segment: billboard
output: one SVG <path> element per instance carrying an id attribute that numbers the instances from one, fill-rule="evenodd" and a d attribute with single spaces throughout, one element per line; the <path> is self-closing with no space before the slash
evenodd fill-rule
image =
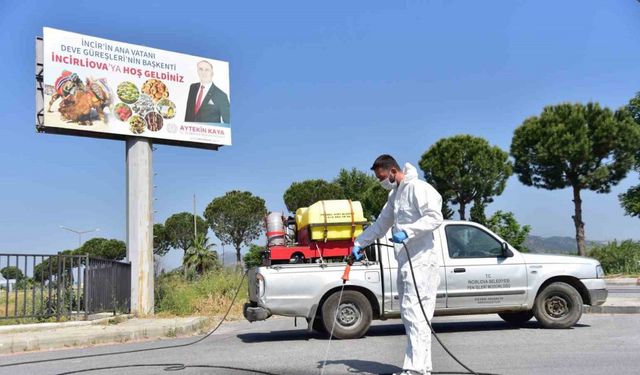
<path id="1" fill-rule="evenodd" d="M 222 145 L 231 145 L 230 90 L 228 62 L 114 41 L 45 27 L 43 31 L 43 43 L 36 43 L 43 49 L 36 52 L 37 59 L 42 59 L 42 80 L 37 105 L 42 106 L 38 131 L 96 137 L 122 139 L 133 136 L 151 138 L 153 142 L 194 147 L 213 148 Z"/>

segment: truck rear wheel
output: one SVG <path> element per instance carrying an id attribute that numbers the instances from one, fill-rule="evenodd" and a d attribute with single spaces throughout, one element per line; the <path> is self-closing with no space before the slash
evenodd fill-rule
<path id="1" fill-rule="evenodd" d="M 533 310 L 526 310 L 528 311 L 523 311 L 503 313 L 498 314 L 503 320 L 512 325 L 518 327 L 522 326 L 528 322 L 534 315 Z"/>
<path id="2" fill-rule="evenodd" d="M 333 337 L 339 339 L 347 339 L 360 338 L 367 332 L 372 320 L 372 308 L 370 302 L 362 293 L 351 290 L 344 290 L 339 307 L 338 302 L 341 293 L 336 292 L 327 298 L 322 307 L 322 319 L 325 329 L 330 333 L 333 326 Z"/>
<path id="3" fill-rule="evenodd" d="M 554 282 L 545 287 L 538 295 L 535 300 L 534 309 L 534 314 L 539 323 L 545 328 L 549 328 L 564 329 L 572 327 L 580 318 L 582 314 L 583 301 L 577 290 L 567 283 L 561 282 Z"/>

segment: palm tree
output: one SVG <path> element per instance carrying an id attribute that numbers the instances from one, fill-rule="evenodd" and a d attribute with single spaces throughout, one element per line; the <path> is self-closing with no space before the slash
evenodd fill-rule
<path id="1" fill-rule="evenodd" d="M 201 274 L 207 271 L 218 267 L 218 253 L 213 249 L 214 245 L 208 243 L 208 238 L 203 234 L 198 234 L 198 235 L 192 245 L 186 250 L 183 260 L 183 264 L 185 268 L 189 268 L 193 267 L 198 274 Z"/>

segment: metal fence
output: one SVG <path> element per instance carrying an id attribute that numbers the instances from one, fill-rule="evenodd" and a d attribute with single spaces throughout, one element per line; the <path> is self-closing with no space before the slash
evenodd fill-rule
<path id="1" fill-rule="evenodd" d="M 0 313 L 0 319 L 67 317 L 77 316 L 86 318 L 90 314 L 101 312 L 128 312 L 130 307 L 130 264 L 122 262 L 81 255 L 56 254 L 0 254 Z"/>
<path id="2" fill-rule="evenodd" d="M 89 258 L 89 266 L 86 270 L 86 277 L 88 281 L 86 285 L 87 306 L 87 310 L 91 312 L 115 311 L 129 312 L 130 306 L 131 284 L 131 268 L 130 263 L 126 263 L 96 258 Z"/>

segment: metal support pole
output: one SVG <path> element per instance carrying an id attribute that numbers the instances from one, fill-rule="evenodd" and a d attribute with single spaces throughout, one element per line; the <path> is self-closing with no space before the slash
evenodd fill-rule
<path id="1" fill-rule="evenodd" d="M 126 142 L 127 228 L 127 257 L 131 264 L 131 313 L 141 316 L 154 313 L 154 308 L 153 242 L 152 195 L 152 147 L 150 139 L 138 138 L 128 138 Z"/>

